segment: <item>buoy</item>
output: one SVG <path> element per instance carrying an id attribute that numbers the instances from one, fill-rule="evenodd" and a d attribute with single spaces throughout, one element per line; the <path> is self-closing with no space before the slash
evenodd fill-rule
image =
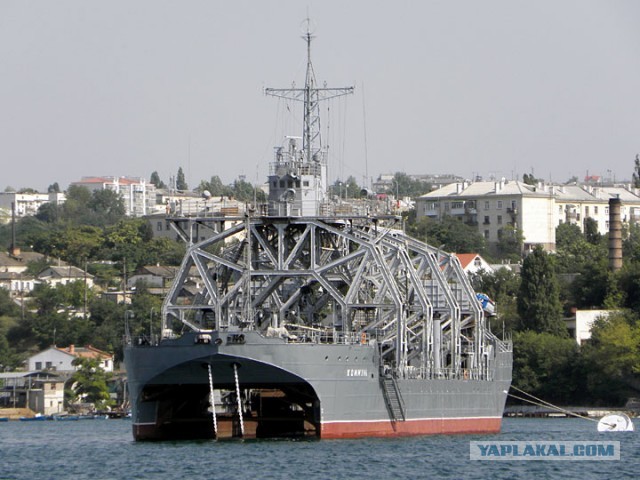
<path id="1" fill-rule="evenodd" d="M 621 413 L 615 414 L 608 415 L 602 418 L 598 423 L 597 428 L 599 432 L 628 431 L 634 431 L 634 425 L 630 418 L 626 414 Z"/>

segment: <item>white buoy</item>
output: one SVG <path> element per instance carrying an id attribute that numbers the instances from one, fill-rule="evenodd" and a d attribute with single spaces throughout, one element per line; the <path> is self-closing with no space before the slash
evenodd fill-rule
<path id="1" fill-rule="evenodd" d="M 624 431 L 634 431 L 634 425 L 630 418 L 625 414 L 619 413 L 621 414 L 614 414 L 608 415 L 602 418 L 598 423 L 598 431 L 601 432 Z"/>

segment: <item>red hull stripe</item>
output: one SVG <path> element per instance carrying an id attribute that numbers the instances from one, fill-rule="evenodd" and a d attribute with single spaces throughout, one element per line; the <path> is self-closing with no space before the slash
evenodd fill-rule
<path id="1" fill-rule="evenodd" d="M 335 422 L 323 423 L 321 427 L 321 438 L 327 439 L 338 438 L 381 437 L 407 436 L 437 434 L 478 433 L 499 433 L 501 426 L 501 417 L 478 417 L 474 418 L 448 418 L 411 420 L 394 422 L 386 421 Z"/>

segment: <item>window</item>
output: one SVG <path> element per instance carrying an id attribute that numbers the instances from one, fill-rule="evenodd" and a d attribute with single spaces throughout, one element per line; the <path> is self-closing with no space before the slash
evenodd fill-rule
<path id="1" fill-rule="evenodd" d="M 42 368 L 42 362 L 35 362 L 35 369 L 37 370 L 41 370 Z"/>
<path id="2" fill-rule="evenodd" d="M 280 180 L 279 185 L 280 183 L 280 188 L 285 188 L 285 182 L 284 180 Z"/>
<path id="3" fill-rule="evenodd" d="M 484 238 L 488 240 L 489 238 L 489 230 L 484 230 Z"/>
<path id="4" fill-rule="evenodd" d="M 474 260 L 474 266 L 479 267 L 483 266 L 482 265 L 482 263 L 480 257 L 476 257 Z"/>
<path id="5" fill-rule="evenodd" d="M 598 213 L 598 206 L 594 206 L 594 215 L 597 215 Z"/>
<path id="6" fill-rule="evenodd" d="M 484 216 L 484 222 L 483 222 L 485 225 L 490 224 L 490 217 L 488 216 Z"/>
<path id="7" fill-rule="evenodd" d="M 497 209 L 501 210 L 503 207 L 503 202 L 500 200 L 498 200 L 497 203 Z"/>
<path id="8" fill-rule="evenodd" d="M 303 186 L 305 187 L 309 187 L 309 181 L 303 181 Z"/>
<path id="9" fill-rule="evenodd" d="M 52 367 L 52 363 L 51 361 L 47 361 L 45 365 L 47 369 L 50 369 Z"/>
<path id="10" fill-rule="evenodd" d="M 157 222 L 157 231 L 162 231 L 163 229 L 163 227 L 162 222 Z"/>
<path id="11" fill-rule="evenodd" d="M 589 206 L 585 206 L 585 217 L 588 217 L 589 215 Z"/>
<path id="12" fill-rule="evenodd" d="M 461 201 L 455 201 L 457 202 L 452 202 L 452 204 L 451 208 L 454 209 L 461 209 L 464 207 L 464 203 Z"/>
<path id="13" fill-rule="evenodd" d="M 502 215 L 498 215 L 497 218 L 497 223 L 498 225 L 502 225 Z"/>
<path id="14" fill-rule="evenodd" d="M 609 207 L 605 207 L 605 215 L 609 215 Z"/>
<path id="15" fill-rule="evenodd" d="M 484 204 L 484 210 L 489 210 L 490 206 L 490 202 L 489 201 L 485 201 Z"/>

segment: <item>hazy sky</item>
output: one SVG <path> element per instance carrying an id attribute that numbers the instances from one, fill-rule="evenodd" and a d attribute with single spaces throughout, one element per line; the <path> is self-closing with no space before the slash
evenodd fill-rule
<path id="1" fill-rule="evenodd" d="M 387 172 L 448 173 L 516 178 L 526 173 L 560 182 L 590 174 L 630 179 L 635 155 L 640 152 L 640 2 L 632 0 L 442 1 L 270 1 L 0 0 L 0 191 L 7 186 L 44 189 L 56 180 L 65 189 L 70 182 L 91 175 L 149 176 L 156 169 L 165 183 L 182 165 L 191 188 L 217 174 L 226 184 L 243 174 L 252 182 L 265 180 L 274 147 L 287 135 L 301 135 L 300 107 L 262 94 L 264 87 L 286 87 L 304 82 L 306 51 L 301 37 L 303 20 L 308 14 L 316 24 L 312 55 L 318 82 L 333 86 L 356 86 L 355 95 L 323 105 L 331 113 L 323 125 L 323 139 L 330 144 L 330 176 L 364 178 Z"/>

